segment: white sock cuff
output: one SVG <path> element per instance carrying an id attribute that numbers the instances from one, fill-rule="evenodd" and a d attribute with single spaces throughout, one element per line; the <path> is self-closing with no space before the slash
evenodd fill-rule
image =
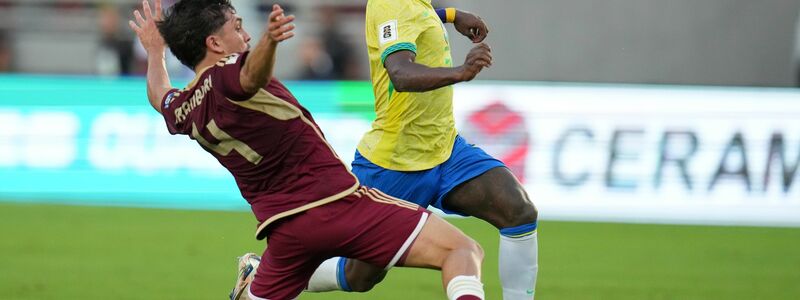
<path id="1" fill-rule="evenodd" d="M 340 257 L 333 257 L 323 262 L 312 275 L 306 289 L 307 292 L 318 292 L 337 291 L 341 290 L 340 284 L 338 282 L 338 266 Z"/>
<path id="2" fill-rule="evenodd" d="M 500 237 L 502 240 L 513 241 L 524 241 L 533 239 L 537 237 L 538 235 L 538 231 L 533 231 L 531 234 L 518 237 L 512 237 L 501 234 L 500 233 Z"/>
<path id="3" fill-rule="evenodd" d="M 475 275 L 469 276 L 461 275 L 455 277 L 451 279 L 447 286 L 447 293 L 448 299 L 453 300 L 457 299 L 462 296 L 467 295 L 471 295 L 479 297 L 480 299 L 484 299 L 485 296 L 483 288 L 483 285 L 479 279 Z"/>

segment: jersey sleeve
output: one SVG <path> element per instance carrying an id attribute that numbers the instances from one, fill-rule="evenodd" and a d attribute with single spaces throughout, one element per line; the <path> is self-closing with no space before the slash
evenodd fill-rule
<path id="1" fill-rule="evenodd" d="M 161 112 L 163 116 L 170 134 L 184 134 L 181 124 L 183 123 L 181 112 L 181 108 L 186 100 L 185 97 L 181 97 L 180 90 L 174 88 L 167 92 L 161 102 L 162 108 Z"/>
<path id="2" fill-rule="evenodd" d="M 244 91 L 241 85 L 240 78 L 241 70 L 247 57 L 249 52 L 240 53 L 233 54 L 218 62 L 211 71 L 211 78 L 215 89 L 224 96 L 235 101 L 243 101 L 251 98 L 255 93 L 249 93 Z"/>
<path id="3" fill-rule="evenodd" d="M 405 50 L 417 53 L 417 39 L 425 29 L 423 22 L 419 22 L 419 18 L 423 13 L 413 6 L 409 6 L 405 1 L 382 1 L 377 10 L 371 10 L 375 15 L 371 17 L 372 22 L 370 31 L 373 36 L 368 38 L 377 39 L 379 50 L 381 54 L 381 64 L 383 64 L 386 58 L 391 54 L 395 52 Z"/>

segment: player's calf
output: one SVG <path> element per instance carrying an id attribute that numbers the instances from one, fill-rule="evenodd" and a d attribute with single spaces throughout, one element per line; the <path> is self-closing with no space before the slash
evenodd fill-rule
<path id="1" fill-rule="evenodd" d="M 348 259 L 345 269 L 345 277 L 351 291 L 361 293 L 370 291 L 373 288 L 385 278 L 387 271 L 382 268 L 357 260 Z"/>
<path id="2" fill-rule="evenodd" d="M 340 291 L 361 293 L 370 291 L 376 285 L 384 279 L 387 273 L 385 269 L 359 260 L 340 257 L 335 257 L 327 260 L 320 265 L 312 276 L 305 291 L 308 292 L 317 292 Z"/>
<path id="3" fill-rule="evenodd" d="M 486 221 L 498 228 L 500 234 L 499 257 L 499 273 L 503 290 L 503 300 L 530 300 L 534 298 L 538 267 L 538 212 L 522 186 L 508 169 L 499 167 L 490 170 L 479 176 L 454 188 L 447 196 L 444 203 L 448 209 L 476 217 Z"/>

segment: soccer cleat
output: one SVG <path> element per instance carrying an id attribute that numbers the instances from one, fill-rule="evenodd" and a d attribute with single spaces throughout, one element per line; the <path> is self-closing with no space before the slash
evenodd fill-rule
<path id="1" fill-rule="evenodd" d="M 236 283 L 229 296 L 230 300 L 240 300 L 242 295 L 246 293 L 245 291 L 253 279 L 260 262 L 260 256 L 253 253 L 247 253 L 238 258 L 238 274 Z M 248 299 L 247 297 L 242 299 Z"/>

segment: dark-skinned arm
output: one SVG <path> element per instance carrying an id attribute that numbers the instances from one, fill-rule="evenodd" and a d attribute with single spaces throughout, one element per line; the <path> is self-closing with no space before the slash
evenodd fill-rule
<path id="1" fill-rule="evenodd" d="M 474 43 L 482 42 L 487 36 L 489 32 L 488 26 L 486 24 L 480 17 L 470 12 L 448 8 L 435 9 L 442 22 L 443 23 L 453 23 L 456 30 L 463 35 L 469 38 Z M 449 21 L 446 11 L 451 9 L 453 12 L 451 18 L 453 19 Z"/>
<path id="2" fill-rule="evenodd" d="M 415 62 L 416 56 L 414 52 L 405 50 L 394 52 L 387 57 L 384 62 L 384 67 L 386 68 L 395 90 L 399 92 L 425 92 L 462 82 L 469 81 L 475 78 L 482 69 L 491 66 L 492 59 L 490 47 L 484 43 L 480 43 L 473 48 L 468 55 L 463 65 L 456 67 L 444 67 L 432 68 Z"/>

